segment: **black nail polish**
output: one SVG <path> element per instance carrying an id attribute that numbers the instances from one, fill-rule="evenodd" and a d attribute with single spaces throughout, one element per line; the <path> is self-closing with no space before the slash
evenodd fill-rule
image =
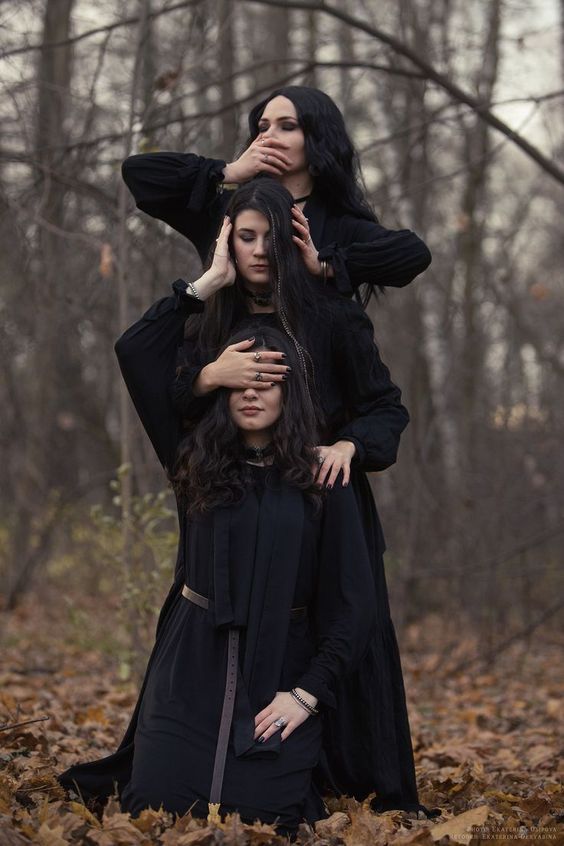
<path id="1" fill-rule="evenodd" d="M 282 353 L 281 355 L 282 359 L 285 359 L 287 357 L 286 354 Z"/>
<path id="2" fill-rule="evenodd" d="M 287 366 L 287 371 L 290 372 L 292 371 L 292 367 L 291 366 Z"/>
<path id="3" fill-rule="evenodd" d="M 275 386 L 276 384 L 275 382 L 271 382 L 271 386 Z"/>
<path id="4" fill-rule="evenodd" d="M 332 484 L 328 484 L 327 487 L 327 489 L 332 489 L 333 487 L 333 485 Z"/>
<path id="5" fill-rule="evenodd" d="M 260 736 L 262 737 L 259 737 L 258 742 L 261 743 L 265 742 L 266 738 L 264 736 Z"/>
<path id="6" fill-rule="evenodd" d="M 282 377 L 283 380 L 287 380 L 287 378 L 288 378 L 286 374 L 283 374 Z"/>

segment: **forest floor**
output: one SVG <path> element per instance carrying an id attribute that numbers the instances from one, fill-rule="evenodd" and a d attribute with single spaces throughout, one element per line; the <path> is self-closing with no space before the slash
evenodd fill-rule
<path id="1" fill-rule="evenodd" d="M 302 825 L 298 841 L 301 846 L 377 846 L 385 844 L 424 844 L 564 843 L 564 814 L 562 732 L 561 638 L 553 631 L 536 631 L 528 642 L 518 640 L 486 667 L 471 658 L 481 648 L 464 633 L 471 628 L 460 624 L 458 640 L 445 644 L 443 621 L 432 616 L 405 629 L 400 642 L 421 802 L 429 808 L 440 807 L 442 815 L 431 819 L 399 811 L 376 814 L 365 804 L 346 799 L 328 801 L 333 816 L 311 829 Z M 138 683 L 121 680 L 116 656 L 101 648 L 99 639 L 76 638 L 76 627 L 56 599 L 48 607 L 31 594 L 17 611 L 0 618 L 2 649 L 0 669 L 0 846 L 88 844 L 92 846 L 131 846 L 138 843 L 177 846 L 279 846 L 288 842 L 266 825 L 245 826 L 235 817 L 197 821 L 188 815 L 178 818 L 149 809 L 135 820 L 120 812 L 116 799 L 109 801 L 102 816 L 93 815 L 81 802 L 67 799 L 54 776 L 70 764 L 110 754 L 121 740 L 137 698 Z M 100 633 L 108 625 L 103 609 L 97 608 Z M 95 613 L 95 602 L 85 613 Z"/>

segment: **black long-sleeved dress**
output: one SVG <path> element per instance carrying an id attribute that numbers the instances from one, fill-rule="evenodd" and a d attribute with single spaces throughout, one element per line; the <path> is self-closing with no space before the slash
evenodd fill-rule
<path id="1" fill-rule="evenodd" d="M 303 818 L 314 820 L 326 814 L 311 775 L 321 756 L 325 715 L 338 707 L 335 694 L 338 679 L 345 680 L 364 654 L 376 619 L 375 587 L 354 490 L 339 486 L 327 494 L 319 514 L 305 495 L 282 480 L 275 467 L 247 467 L 251 475 L 248 493 L 241 503 L 191 518 L 187 515 L 186 502 L 178 498 L 180 534 L 175 583 L 161 614 L 157 637 L 132 721 L 116 754 L 97 761 L 74 766 L 58 777 L 66 788 L 78 787 L 84 799 L 106 797 L 116 781 L 123 809 L 136 814 L 149 805 L 181 814 L 190 811 L 205 816 L 210 801 L 221 802 L 221 812 L 238 811 L 244 820 L 277 823 L 285 833 L 293 833 Z M 162 301 L 121 336 L 116 347 L 121 370 L 141 419 L 163 465 L 170 468 L 181 433 L 179 420 L 166 398 L 162 379 L 153 380 L 167 350 L 174 351 L 188 310 L 199 307 L 195 300 L 179 296 Z M 254 716 L 270 703 L 277 691 L 300 687 L 318 697 L 321 717 L 309 717 L 283 743 L 278 732 L 261 745 L 254 740 Z M 179 592 L 183 584 L 209 603 L 207 609 Z M 236 688 L 226 725 L 225 711 L 230 684 Z"/>
<path id="2" fill-rule="evenodd" d="M 160 152 L 134 155 L 126 159 L 122 166 L 122 175 L 140 210 L 168 224 L 191 241 L 204 262 L 217 233 L 234 190 L 222 190 L 221 183 L 226 162 L 189 153 Z M 431 261 L 431 254 L 425 243 L 410 229 L 391 230 L 376 222 L 328 208 L 314 190 L 302 209 L 308 219 L 312 239 L 319 252 L 319 258 L 333 265 L 334 275 L 329 281 L 343 294 L 350 296 L 362 285 L 375 286 L 403 287 L 426 269 Z"/>
<path id="3" fill-rule="evenodd" d="M 363 798 L 375 790 L 374 810 L 397 808 L 430 812 L 418 802 L 409 727 L 399 653 L 389 609 L 383 559 L 384 541 L 373 497 L 364 470 L 381 470 L 395 462 L 400 435 L 408 421 L 399 390 L 391 381 L 374 345 L 371 322 L 353 301 L 342 299 L 328 304 L 324 319 L 309 326 L 309 336 L 317 343 L 312 351 L 322 402 L 335 438 L 351 439 L 357 447 L 357 456 L 353 461 L 350 489 L 356 494 L 373 579 L 375 620 L 368 646 L 358 666 L 346 679 L 339 678 L 324 692 L 305 680 L 303 685 L 328 705 L 323 717 L 323 743 L 314 776 L 314 786 L 319 792 L 327 789 Z M 186 295 L 183 283 L 174 283 L 175 294 L 157 301 L 123 337 L 120 357 L 133 401 L 158 454 L 170 465 L 172 444 L 178 436 L 178 420 L 173 409 L 190 404 L 191 381 L 184 382 L 184 394 L 176 395 L 169 389 L 174 379 L 178 348 L 183 342 L 185 321 L 190 312 L 204 307 Z M 115 781 L 121 790 L 130 780 L 135 735 L 146 678 L 137 706 L 118 751 L 108 758 L 71 768 L 60 778 L 67 788 L 76 780 L 85 798 L 109 796 Z M 184 580 L 186 527 L 185 516 L 179 506 L 181 537 L 173 586 L 159 616 L 156 641 L 166 636 L 168 621 L 179 600 L 179 594 Z M 356 554 L 357 535 L 353 526 L 346 540 L 351 562 Z M 251 318 L 266 323 L 276 322 L 276 315 L 265 314 Z M 211 398 L 202 398 L 201 413 Z"/>

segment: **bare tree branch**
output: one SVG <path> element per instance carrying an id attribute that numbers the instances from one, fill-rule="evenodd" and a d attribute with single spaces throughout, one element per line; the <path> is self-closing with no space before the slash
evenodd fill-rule
<path id="1" fill-rule="evenodd" d="M 341 21 L 360 31 L 372 36 L 392 48 L 394 52 L 412 62 L 429 79 L 445 90 L 455 99 L 470 106 L 485 122 L 506 136 L 559 183 L 564 185 L 564 170 L 553 161 L 546 157 L 543 153 L 490 111 L 489 104 L 481 101 L 457 85 L 420 56 L 417 52 L 394 36 L 378 28 L 323 2 L 304 3 L 299 0 L 239 0 L 239 2 L 250 3 L 275 7 L 282 6 L 289 8 L 323 13 Z"/>

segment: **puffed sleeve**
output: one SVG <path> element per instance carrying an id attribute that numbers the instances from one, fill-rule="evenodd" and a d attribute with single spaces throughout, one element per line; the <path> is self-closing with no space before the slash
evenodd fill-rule
<path id="1" fill-rule="evenodd" d="M 169 388 L 175 373 L 178 346 L 182 344 L 185 322 L 189 314 L 203 310 L 203 303 L 185 293 L 186 283 L 177 279 L 173 285 L 174 295 L 161 298 L 150 307 L 141 318 L 124 332 L 115 344 L 115 350 L 123 377 L 139 417 L 152 443 L 161 464 L 167 469 L 171 469 L 180 435 L 180 419 L 172 404 Z"/>
<path id="2" fill-rule="evenodd" d="M 163 221 L 190 240 L 196 248 L 203 262 L 207 257 L 211 244 L 217 233 L 227 206 L 231 192 L 220 190 L 226 161 L 207 158 L 189 153 L 159 152 L 129 156 L 122 164 L 122 176 L 139 209 L 153 217 Z"/>
<path id="3" fill-rule="evenodd" d="M 376 222 L 344 216 L 340 223 L 338 241 L 326 245 L 318 252 L 319 259 L 328 261 L 332 265 L 334 272 L 333 283 L 340 293 L 350 297 L 363 283 L 373 286 L 403 287 L 408 284 L 430 265 L 432 258 L 428 246 L 412 231 L 407 229 L 395 230 L 388 229 Z"/>
<path id="4" fill-rule="evenodd" d="M 351 486 L 336 485 L 326 496 L 320 532 L 318 576 L 312 614 L 317 645 L 316 654 L 295 686 L 317 697 L 319 702 L 330 707 L 336 707 L 335 682 L 356 668 L 366 649 L 376 618 L 376 601 L 374 581 L 355 494 Z"/>
<path id="5" fill-rule="evenodd" d="M 213 356 L 206 356 L 196 343 L 185 341 L 179 361 L 176 375 L 170 387 L 170 394 L 174 410 L 185 420 L 197 422 L 216 400 L 217 394 L 216 389 L 204 395 L 195 395 L 194 390 L 194 384 L 204 366 L 213 360 Z"/>
<path id="6" fill-rule="evenodd" d="M 348 420 L 334 435 L 334 440 L 349 440 L 356 445 L 355 463 L 366 472 L 381 471 L 395 463 L 401 434 L 409 422 L 409 414 L 401 402 L 401 391 L 391 380 L 389 370 L 380 358 L 379 351 L 374 341 L 373 326 L 369 318 L 359 305 L 353 301 L 343 300 L 334 312 L 332 339 L 332 358 L 340 383 Z"/>

